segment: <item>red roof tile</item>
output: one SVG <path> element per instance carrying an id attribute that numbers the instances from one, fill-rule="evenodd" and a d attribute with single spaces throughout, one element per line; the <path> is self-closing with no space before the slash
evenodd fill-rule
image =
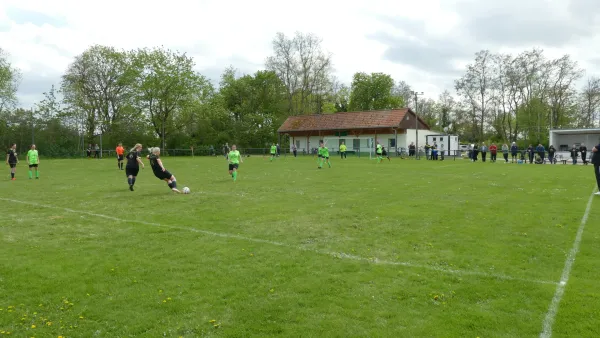
<path id="1" fill-rule="evenodd" d="M 319 114 L 311 115 L 289 116 L 278 130 L 278 132 L 307 131 L 326 130 L 345 130 L 367 128 L 385 128 L 398 127 L 409 111 L 412 116 L 413 112 L 409 109 L 406 108 L 402 109 L 355 112 L 346 112 L 330 114 Z M 420 121 L 426 124 L 419 118 Z"/>

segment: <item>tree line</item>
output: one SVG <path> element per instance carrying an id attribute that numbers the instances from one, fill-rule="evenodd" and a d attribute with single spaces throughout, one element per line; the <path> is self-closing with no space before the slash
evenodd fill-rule
<path id="1" fill-rule="evenodd" d="M 241 74 L 232 66 L 224 71 L 217 86 L 196 70 L 194 60 L 185 54 L 162 47 L 118 51 L 115 47 L 94 45 L 75 57 L 62 76 L 61 82 L 44 93 L 44 98 L 28 109 L 18 107 L 17 92 L 21 76 L 20 71 L 9 63 L 6 51 L 0 50 L 0 142 L 6 145 L 15 141 L 23 147 L 34 141 L 46 156 L 80 156 L 88 144 L 102 143 L 105 148 L 113 148 L 119 142 L 129 145 L 139 142 L 171 149 L 207 149 L 211 146 L 217 149 L 225 142 L 234 143 L 243 148 L 262 148 L 277 140 L 276 130 L 288 116 L 317 113 L 324 114 L 352 111 L 412 107 L 435 130 L 456 134 L 464 141 L 510 141 L 546 143 L 550 128 L 599 126 L 600 78 L 590 77 L 583 89 L 576 86 L 585 73 L 569 55 L 549 60 L 539 48 L 516 55 L 494 54 L 486 50 L 476 53 L 474 61 L 467 67 L 463 76 L 455 81 L 455 96 L 446 90 L 435 100 L 431 98 L 414 101 L 411 87 L 406 81 L 396 81 L 390 74 L 357 72 L 349 85 L 342 83 L 335 77 L 333 58 L 322 46 L 322 40 L 314 34 L 297 33 L 290 38 L 279 32 L 274 38 L 272 55 L 265 59 L 265 69 L 252 74 Z"/>

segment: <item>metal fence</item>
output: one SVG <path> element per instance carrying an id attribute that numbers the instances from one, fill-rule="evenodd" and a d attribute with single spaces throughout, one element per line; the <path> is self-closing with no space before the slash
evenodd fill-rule
<path id="1" fill-rule="evenodd" d="M 455 160 L 459 159 L 472 160 L 472 151 L 455 150 L 449 151 L 438 151 L 436 156 L 433 151 L 421 148 L 413 154 L 409 154 L 408 148 L 399 148 L 395 151 L 386 153 L 386 156 L 406 159 L 427 160 Z M 543 158 L 543 163 L 552 162 L 556 162 L 565 164 L 584 163 L 590 160 L 592 153 L 588 152 L 584 158 L 580 152 L 574 161 L 569 152 L 556 152 L 551 159 L 550 155 L 547 151 L 542 154 L 537 152 L 530 153 L 525 150 L 518 150 L 515 159 L 510 151 L 508 154 L 508 161 L 519 160 L 526 162 L 534 162 L 537 157 Z M 193 157 L 196 156 L 225 156 L 222 150 L 204 149 L 166 149 L 161 151 L 161 156 Z M 295 156 L 300 157 L 317 155 L 317 147 L 308 151 L 305 149 L 298 149 L 295 154 L 289 149 L 281 149 L 276 155 L 282 157 Z M 243 156 L 270 156 L 270 148 L 237 148 Z M 116 158 L 116 151 L 111 149 L 98 152 L 93 151 L 89 154 L 84 150 L 80 156 L 100 159 L 101 158 Z M 366 149 L 351 149 L 346 151 L 346 157 L 366 157 L 375 156 L 375 151 Z M 329 148 L 330 157 L 341 156 L 341 152 L 336 148 Z M 496 161 L 505 161 L 503 151 L 498 151 L 496 157 Z M 491 154 L 488 150 L 486 154 L 486 161 L 491 161 Z M 482 152 L 478 152 L 477 159 L 479 161 L 483 160 Z M 148 153 L 145 148 L 142 153 Z"/>

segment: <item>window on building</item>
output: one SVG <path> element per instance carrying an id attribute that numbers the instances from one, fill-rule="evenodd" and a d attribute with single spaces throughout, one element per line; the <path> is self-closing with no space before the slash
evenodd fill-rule
<path id="1" fill-rule="evenodd" d="M 360 141 L 362 140 L 358 139 L 354 139 L 353 142 L 353 149 L 360 149 Z"/>

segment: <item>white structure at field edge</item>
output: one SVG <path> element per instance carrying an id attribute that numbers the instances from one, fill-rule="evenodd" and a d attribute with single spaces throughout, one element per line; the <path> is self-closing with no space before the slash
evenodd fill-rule
<path id="1" fill-rule="evenodd" d="M 600 143 L 600 128 L 594 128 L 592 129 L 551 129 L 549 132 L 549 145 L 553 145 L 557 151 L 556 155 L 562 155 L 562 157 L 566 159 L 570 158 L 570 153 L 569 151 L 574 145 L 579 148 L 581 144 L 585 144 L 588 150 L 587 160 L 591 159 L 591 149 L 596 145 Z"/>
<path id="2" fill-rule="evenodd" d="M 407 149 L 411 142 L 416 143 L 416 124 L 418 127 L 419 147 L 424 148 L 427 135 L 437 135 L 441 133 L 430 130 L 429 126 L 410 109 L 401 109 L 355 112 L 343 112 L 331 114 L 322 114 L 291 116 L 286 120 L 278 130 L 280 138 L 284 136 L 289 137 L 290 144 L 295 144 L 299 153 L 304 152 L 308 153 L 319 146 L 319 139 L 327 142 L 326 147 L 332 152 L 339 152 L 339 145 L 344 141 L 348 151 L 359 151 L 363 153 L 371 153 L 378 140 L 391 153 L 403 148 Z"/>

